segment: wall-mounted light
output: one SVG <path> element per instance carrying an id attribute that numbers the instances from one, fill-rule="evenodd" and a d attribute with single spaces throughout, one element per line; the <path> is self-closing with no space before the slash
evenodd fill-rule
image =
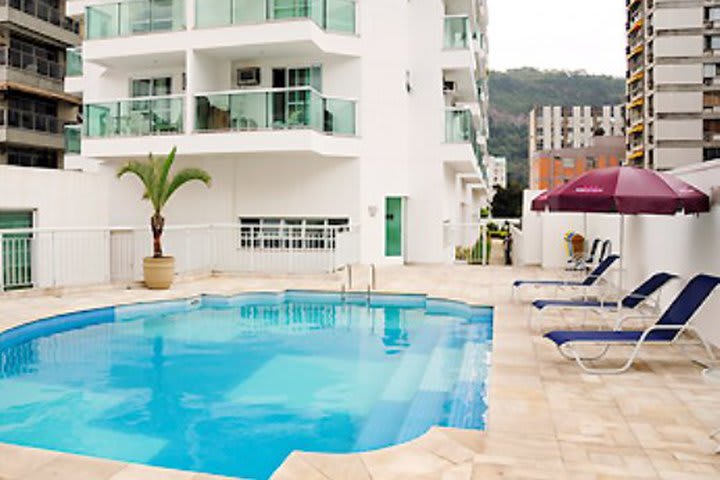
<path id="1" fill-rule="evenodd" d="M 378 207 L 375 205 L 371 205 L 369 206 L 368 207 L 368 213 L 371 218 L 373 218 L 377 215 L 378 211 Z"/>
<path id="2" fill-rule="evenodd" d="M 407 92 L 410 93 L 412 92 L 412 87 L 410 75 L 410 71 L 408 70 L 406 70 L 405 75 L 405 84 Z"/>

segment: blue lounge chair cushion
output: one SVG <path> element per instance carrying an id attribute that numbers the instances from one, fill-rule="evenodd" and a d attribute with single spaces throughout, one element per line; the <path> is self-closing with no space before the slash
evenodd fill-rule
<path id="1" fill-rule="evenodd" d="M 666 272 L 661 272 L 652 276 L 623 299 L 622 304 L 624 308 L 632 309 L 636 307 L 648 297 L 652 295 L 665 285 L 667 282 L 676 277 L 677 276 Z"/>
<path id="2" fill-rule="evenodd" d="M 564 308 L 565 307 L 575 307 L 598 308 L 617 308 L 617 303 L 613 302 L 608 302 L 602 303 L 598 301 L 570 300 L 535 300 L 532 304 L 536 309 L 541 310 L 548 306 Z"/>
<path id="3" fill-rule="evenodd" d="M 676 277 L 676 275 L 664 272 L 655 274 L 622 299 L 622 307 L 629 309 L 633 309 L 640 305 L 642 302 L 664 286 L 667 282 Z M 536 300 L 532 304 L 536 309 L 541 310 L 549 306 L 562 308 L 567 307 L 604 308 L 613 309 L 618 307 L 617 303 L 613 302 L 605 302 L 604 304 L 598 301 L 578 300 Z"/>
<path id="4" fill-rule="evenodd" d="M 559 346 L 569 342 L 602 343 L 637 343 L 640 339 L 644 332 L 642 331 L 553 331 L 544 336 Z M 645 341 L 652 341 L 667 342 L 672 341 L 678 332 L 666 330 L 667 331 L 655 331 L 650 333 Z"/>
<path id="5" fill-rule="evenodd" d="M 592 286 L 610 267 L 613 263 L 619 259 L 619 255 L 611 255 L 604 260 L 581 282 L 573 281 L 569 282 L 558 280 L 517 280 L 513 282 L 513 287 L 518 287 L 522 285 L 547 285 L 570 286 Z"/>

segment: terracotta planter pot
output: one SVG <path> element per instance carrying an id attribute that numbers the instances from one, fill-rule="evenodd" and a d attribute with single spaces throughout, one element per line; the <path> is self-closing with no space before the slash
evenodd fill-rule
<path id="1" fill-rule="evenodd" d="M 149 289 L 169 289 L 173 282 L 174 274 L 175 261 L 174 257 L 163 257 L 159 258 L 147 257 L 143 259 L 144 281 L 146 285 Z"/>

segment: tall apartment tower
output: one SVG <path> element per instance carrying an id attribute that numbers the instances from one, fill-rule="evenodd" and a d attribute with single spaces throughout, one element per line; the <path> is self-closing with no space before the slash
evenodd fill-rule
<path id="1" fill-rule="evenodd" d="M 361 262 L 441 262 L 455 257 L 444 236 L 449 223 L 468 223 L 477 217 L 488 196 L 485 163 L 487 139 L 487 0 L 408 1 L 404 0 L 147 0 L 137 1 L 70 0 L 71 11 L 84 16 L 85 34 L 82 46 L 82 66 L 67 82 L 67 90 L 83 95 L 84 119 L 80 152 L 73 164 L 99 165 L 99 171 L 107 174 L 114 205 L 136 202 L 141 195 L 134 182 L 110 178 L 121 163 L 131 159 L 145 159 L 149 153 L 165 154 L 177 146 L 177 164 L 205 168 L 213 178 L 212 189 L 191 186 L 168 205 L 167 217 L 174 224 L 233 223 L 258 233 L 258 244 L 271 249 L 282 243 L 261 241 L 282 234 L 286 226 L 322 232 L 322 226 L 359 225 Z M 147 213 L 139 208 L 111 208 L 112 225 L 145 224 Z"/>
<path id="2" fill-rule="evenodd" d="M 622 105 L 606 105 L 604 106 L 537 106 L 532 109 L 529 115 L 529 157 L 530 161 L 536 152 L 546 150 L 555 150 L 569 148 L 582 148 L 591 146 L 593 136 L 624 136 L 624 114 Z"/>
<path id="3" fill-rule="evenodd" d="M 668 1 L 658 0 L 627 0 L 627 54 L 628 58 L 627 81 L 627 160 L 629 164 L 661 170 L 665 170 L 699 162 L 720 158 L 720 50 L 720 2 L 699 0 Z"/>
<path id="4" fill-rule="evenodd" d="M 0 164 L 29 167 L 62 168 L 64 146 L 64 125 L 77 122 L 79 100 L 76 96 L 65 93 L 63 83 L 66 66 L 66 49 L 80 42 L 79 23 L 67 17 L 65 0 L 1 0 L 0 5 Z"/>

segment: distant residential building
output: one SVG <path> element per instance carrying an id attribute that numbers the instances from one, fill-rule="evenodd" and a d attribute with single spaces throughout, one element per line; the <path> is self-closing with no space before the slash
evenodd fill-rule
<path id="1" fill-rule="evenodd" d="M 544 190 L 554 188 L 583 173 L 598 168 L 604 168 L 623 164 L 625 159 L 625 140 L 623 136 L 599 136 L 592 139 L 589 146 L 578 148 L 549 149 L 535 152 L 530 162 L 530 188 L 536 190 Z"/>
<path id="2" fill-rule="evenodd" d="M 38 0 L 34 1 L 2 1 L 0 8 L 0 106 L 0 166 L 4 164 L 27 167 L 62 168 L 63 152 L 65 147 L 64 126 L 77 121 L 77 113 L 80 99 L 64 92 L 64 81 L 66 66 L 66 49 L 80 42 L 79 23 L 65 16 L 65 0 Z"/>
<path id="3" fill-rule="evenodd" d="M 627 136 L 628 164 L 663 170 L 714 159 L 720 157 L 720 5 L 717 1 L 690 0 L 667 2 L 647 0 L 627 0 Z"/>
<path id="4" fill-rule="evenodd" d="M 505 157 L 499 157 L 489 156 L 487 162 L 487 175 L 490 188 L 494 188 L 495 186 L 499 186 L 503 188 L 507 188 L 507 161 Z"/>
<path id="5" fill-rule="evenodd" d="M 593 137 L 598 134 L 612 136 L 623 136 L 624 120 L 623 107 L 619 105 L 615 106 L 605 106 L 537 106 L 530 112 L 529 125 L 529 158 L 532 159 L 535 152 L 543 150 L 553 150 L 569 148 L 581 148 L 590 146 Z"/>

